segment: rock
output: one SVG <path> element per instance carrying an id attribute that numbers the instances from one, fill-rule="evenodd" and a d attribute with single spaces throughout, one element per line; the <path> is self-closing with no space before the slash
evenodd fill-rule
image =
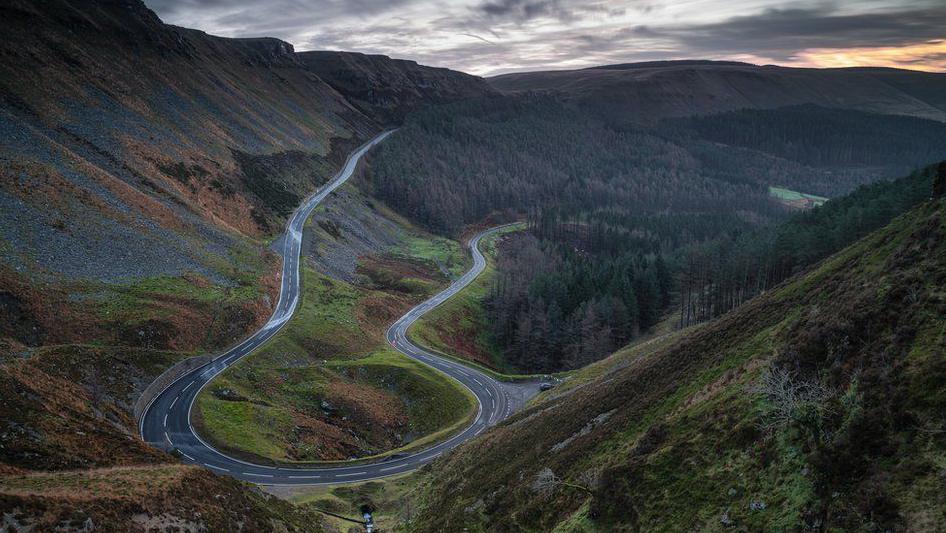
<path id="1" fill-rule="evenodd" d="M 227 401 L 244 401 L 247 399 L 235 391 L 229 388 L 223 388 L 221 389 L 214 389 L 213 394 L 216 398 Z"/>
<path id="2" fill-rule="evenodd" d="M 766 505 L 764 502 L 760 501 L 751 501 L 749 507 L 751 511 L 761 511 L 766 509 Z"/>
<path id="3" fill-rule="evenodd" d="M 729 527 L 733 525 L 733 521 L 731 519 L 728 514 L 728 512 L 724 512 L 720 519 L 720 523 L 724 526 Z"/>

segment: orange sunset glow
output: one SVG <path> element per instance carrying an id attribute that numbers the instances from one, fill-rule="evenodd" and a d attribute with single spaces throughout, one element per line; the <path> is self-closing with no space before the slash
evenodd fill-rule
<path id="1" fill-rule="evenodd" d="M 875 47 L 832 49 L 811 49 L 802 51 L 797 54 L 797 61 L 790 62 L 790 66 L 802 66 L 828 68 L 835 67 L 873 66 L 912 69 L 933 72 L 946 72 L 946 39 L 922 43 L 893 47 Z"/>

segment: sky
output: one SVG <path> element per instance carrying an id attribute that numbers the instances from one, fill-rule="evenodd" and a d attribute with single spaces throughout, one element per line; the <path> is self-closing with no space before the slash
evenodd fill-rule
<path id="1" fill-rule="evenodd" d="M 595 65 L 669 59 L 721 59 L 793 66 L 834 67 L 872 65 L 946 72 L 946 0 L 850 0 L 846 1 L 770 0 L 242 0 L 144 0 L 165 22 L 230 37 L 276 37 L 292 43 L 296 50 L 341 50 L 383 54 L 485 76 L 518 71 L 581 68 Z"/>

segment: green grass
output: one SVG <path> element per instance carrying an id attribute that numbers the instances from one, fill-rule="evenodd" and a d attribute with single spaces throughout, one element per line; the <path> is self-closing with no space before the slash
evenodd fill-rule
<path id="1" fill-rule="evenodd" d="M 398 412 L 406 415 L 407 424 L 398 430 L 407 445 L 397 450 L 411 449 L 445 439 L 466 425 L 475 412 L 476 400 L 460 383 L 387 347 L 382 334 L 391 321 L 383 316 L 396 316 L 442 287 L 432 281 L 413 278 L 392 283 L 374 283 L 364 287 L 337 280 L 303 267 L 302 297 L 295 315 L 278 335 L 255 353 L 232 366 L 202 391 L 195 420 L 199 432 L 220 448 L 248 458 L 282 462 L 319 462 L 330 459 L 318 456 L 322 452 L 294 433 L 298 417 L 349 427 L 341 416 L 369 416 L 388 420 Z M 432 275 L 439 276 L 436 264 L 458 266 L 459 245 L 443 238 L 433 241 L 412 237 L 402 259 L 429 264 Z M 377 440 L 385 425 L 363 424 L 370 427 L 356 427 L 362 452 L 355 456 L 364 461 L 394 452 Z M 246 401 L 221 400 L 212 392 L 229 388 Z M 385 400 L 365 407 L 358 391 L 378 395 Z M 324 413 L 323 402 L 343 408 L 336 413 Z M 372 318 L 373 310 L 384 309 L 380 318 Z"/>
<path id="2" fill-rule="evenodd" d="M 817 206 L 826 202 L 829 198 L 803 193 L 782 187 L 770 186 L 769 189 L 769 195 L 774 197 L 786 203 L 797 202 L 805 200 L 811 201 L 813 205 Z"/>
<path id="3" fill-rule="evenodd" d="M 235 449 L 254 455 L 280 460 L 286 460 L 285 448 L 280 445 L 284 435 L 292 429 L 292 421 L 287 411 L 283 408 L 262 406 L 247 402 L 237 402 L 220 400 L 209 394 L 201 394 L 198 399 L 197 410 L 202 420 L 210 422 L 200 424 L 212 442 L 225 444 L 227 449 Z"/>
<path id="4" fill-rule="evenodd" d="M 422 480 L 420 474 L 414 472 L 390 477 L 380 480 L 340 485 L 293 488 L 287 496 L 290 502 L 303 507 L 323 510 L 351 518 L 360 518 L 360 507 L 365 504 L 373 509 L 373 520 L 378 531 L 400 531 L 396 526 L 403 526 L 411 517 L 410 497 L 416 492 L 418 485 Z M 353 524 L 326 515 L 325 521 L 342 531 L 347 531 Z"/>
<path id="5" fill-rule="evenodd" d="M 427 261 L 454 278 L 461 276 L 471 265 L 471 260 L 469 256 L 459 243 L 453 240 L 440 237 L 425 235 L 411 235 L 407 238 L 405 248 L 398 254 L 417 260 Z"/>
<path id="6" fill-rule="evenodd" d="M 70 297 L 70 302 L 80 309 L 80 313 L 100 323 L 120 338 L 106 339 L 101 336 L 103 344 L 128 342 L 127 335 L 135 333 L 137 325 L 157 321 L 173 324 L 178 328 L 176 336 L 191 349 L 215 351 L 227 346 L 232 340 L 232 325 L 222 320 L 237 320 L 251 322 L 253 310 L 266 295 L 263 280 L 275 270 L 275 264 L 260 253 L 260 249 L 248 243 L 242 243 L 232 248 L 230 259 L 208 254 L 203 260 L 227 278 L 227 284 L 218 283 L 193 272 L 175 276 L 166 275 L 149 277 L 116 283 L 109 283 L 86 280 L 70 283 L 64 288 Z M 193 321 L 181 323 L 181 316 L 193 317 Z"/>
<path id="7" fill-rule="evenodd" d="M 479 369 L 486 368 L 493 374 L 507 379 L 526 376 L 514 376 L 515 372 L 503 361 L 501 354 L 491 337 L 488 319 L 483 303 L 496 277 L 495 264 L 498 238 L 509 233 L 523 230 L 523 226 L 512 226 L 499 231 L 480 242 L 480 248 L 487 262 L 483 272 L 469 285 L 445 302 L 419 319 L 413 324 L 408 333 L 413 341 L 435 352 L 448 355 L 457 360 L 475 363 Z"/>

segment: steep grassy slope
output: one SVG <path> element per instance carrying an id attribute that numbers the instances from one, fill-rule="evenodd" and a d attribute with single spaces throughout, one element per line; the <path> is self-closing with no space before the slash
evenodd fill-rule
<path id="1" fill-rule="evenodd" d="M 802 69 L 728 62 L 696 61 L 668 61 L 604 66 L 579 70 L 515 73 L 489 78 L 490 84 L 503 91 L 553 91 L 564 95 L 591 110 L 603 113 L 615 122 L 637 122 L 669 117 L 711 113 L 750 108 L 765 109 L 809 103 L 827 107 L 835 107 L 890 114 L 907 115 L 946 122 L 946 74 L 880 68 Z"/>
<path id="2" fill-rule="evenodd" d="M 22 325 L 2 332 L 14 342 L 28 346 L 96 340 L 109 344 L 135 343 L 136 332 L 109 332 L 109 325 L 151 320 L 156 336 L 182 339 L 176 349 L 219 347 L 269 314 L 276 260 L 265 246 L 300 200 L 331 175 L 355 145 L 379 130 L 386 117 L 363 114 L 308 66 L 331 61 L 332 53 L 304 61 L 289 44 L 273 39 L 226 39 L 164 24 L 139 0 L 54 1 L 44 2 L 12 1 L 0 7 L 5 38 L 0 45 L 0 276 L 4 288 L 0 298 L 3 321 Z M 486 88 L 479 78 L 413 64 L 399 86 L 413 95 L 404 101 L 405 109 L 422 105 L 428 97 L 440 102 Z M 99 302 L 121 298 L 128 292 L 135 292 L 141 317 L 96 315 Z M 378 58 L 368 65 L 394 77 L 400 65 Z M 236 321 L 232 331 L 205 339 L 200 333 Z M 388 111 L 400 110 L 401 99 L 388 99 Z M 182 277 L 184 282 L 168 288 L 168 277 Z M 212 314 L 235 320 L 213 321 Z"/>
<path id="3" fill-rule="evenodd" d="M 176 465 L 164 465 L 149 467 L 129 467 L 46 473 L 12 475 L 0 478 L 0 527 L 5 531 L 233 531 L 323 531 L 321 516 L 308 506 L 296 506 L 247 488 L 234 480 L 216 476 L 206 470 L 195 467 Z"/>
<path id="4" fill-rule="evenodd" d="M 278 259 L 267 250 L 266 236 L 278 230 L 288 212 L 336 169 L 352 146 L 379 128 L 295 60 L 290 45 L 271 39 L 232 40 L 165 25 L 139 1 L 54 2 L 6 2 L 1 9 L 5 38 L 0 45 L 0 265 L 0 297 L 5 349 L 16 353 L 43 345 L 76 343 L 180 350 L 210 350 L 229 344 L 269 315 L 275 294 Z"/>
<path id="5" fill-rule="evenodd" d="M 946 309 L 946 204 L 941 198 L 917 208 L 819 265 L 816 269 L 718 319 L 679 335 L 638 347 L 591 367 L 576 387 L 549 392 L 548 397 L 434 465 L 419 499 L 421 513 L 409 526 L 410 531 L 437 531 L 463 526 L 469 530 L 510 531 L 722 530 L 732 527 L 751 530 L 791 530 L 799 528 L 863 530 L 934 530 L 946 523 L 946 502 L 940 488 L 946 456 L 942 411 L 946 407 L 944 313 Z"/>

